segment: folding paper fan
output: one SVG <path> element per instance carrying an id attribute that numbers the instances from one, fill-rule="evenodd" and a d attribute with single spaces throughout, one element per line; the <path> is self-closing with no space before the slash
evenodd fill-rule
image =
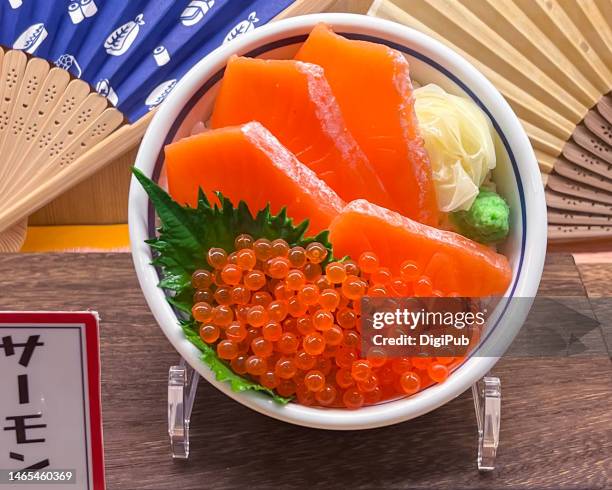
<path id="1" fill-rule="evenodd" d="M 400 22 L 430 35 L 462 54 L 492 81 L 512 106 L 530 138 L 543 173 L 548 206 L 549 238 L 554 241 L 612 238 L 612 87 L 612 0 L 376 0 L 370 10 L 369 14 Z"/>
<path id="2" fill-rule="evenodd" d="M 162 102 L 185 72 L 214 48 L 256 28 L 285 12 L 302 13 L 310 10 L 311 3 L 320 8 L 323 3 L 285 0 L 194 0 L 190 1 L 156 0 L 0 0 L 0 197 L 0 232 L 6 231 L 39 207 L 135 145 L 149 122 L 152 110 Z M 0 250 L 7 247 L 1 243 L 17 243 L 14 238 L 6 242 L 0 241 Z M 12 233 L 22 230 L 24 226 L 15 226 Z"/>

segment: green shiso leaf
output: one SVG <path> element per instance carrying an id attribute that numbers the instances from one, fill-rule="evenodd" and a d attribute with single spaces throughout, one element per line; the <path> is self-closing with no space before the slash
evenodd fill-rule
<path id="1" fill-rule="evenodd" d="M 188 323 L 182 325 L 188 339 L 203 352 L 202 360 L 215 372 L 217 379 L 230 382 L 234 391 L 257 390 L 270 394 L 277 402 L 286 403 L 288 399 L 280 397 L 270 390 L 234 373 L 225 362 L 218 358 L 214 349 L 201 341 L 191 315 L 194 290 L 191 285 L 191 274 L 198 269 L 211 269 L 205 259 L 206 252 L 213 247 L 220 247 L 229 252 L 234 250 L 234 239 L 243 232 L 256 238 L 283 239 L 291 246 L 306 246 L 315 240 L 326 246 L 329 252 L 323 266 L 334 258 L 327 230 L 314 237 L 304 237 L 309 221 L 295 225 L 283 207 L 277 215 L 271 213 L 269 204 L 253 216 L 246 203 L 240 200 L 236 208 L 232 202 L 217 192 L 219 204 L 211 205 L 203 191 L 199 190 L 197 207 L 182 206 L 171 198 L 168 193 L 147 177 L 138 168 L 133 168 L 133 173 L 149 196 L 161 223 L 157 237 L 146 241 L 154 251 L 153 265 L 161 268 L 163 278 L 158 285 L 174 294 L 167 299 L 171 304 L 189 317 Z"/>
<path id="2" fill-rule="evenodd" d="M 230 367 L 225 362 L 218 358 L 215 350 L 210 346 L 202 341 L 198 333 L 198 325 L 192 320 L 181 321 L 181 325 L 186 336 L 202 353 L 202 361 L 210 367 L 218 381 L 229 383 L 233 391 L 237 392 L 241 392 L 249 390 L 260 391 L 270 396 L 278 403 L 285 404 L 292 400 L 289 398 L 282 397 L 271 390 L 263 386 L 234 373 Z"/>

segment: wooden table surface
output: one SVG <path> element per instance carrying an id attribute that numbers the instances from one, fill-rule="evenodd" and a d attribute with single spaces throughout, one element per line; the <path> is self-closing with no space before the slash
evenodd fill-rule
<path id="1" fill-rule="evenodd" d="M 101 316 L 102 385 L 106 472 L 109 489 L 280 488 L 610 488 L 612 484 L 612 423 L 611 400 L 612 371 L 609 357 L 561 359 L 502 359 L 493 371 L 502 381 L 502 419 L 497 471 L 480 475 L 475 468 L 476 427 L 471 397 L 468 393 L 420 418 L 391 427 L 366 431 L 332 432 L 297 427 L 262 416 L 234 402 L 204 382 L 200 384 L 192 421 L 192 454 L 189 461 L 172 461 L 169 454 L 166 421 L 167 368 L 179 359 L 155 323 L 140 292 L 129 254 L 23 254 L 0 256 L 0 309 L 98 310 Z M 611 295 L 612 265 L 590 264 L 577 268 L 569 255 L 550 255 L 541 286 L 542 293 L 571 296 L 588 293 L 590 297 Z"/>

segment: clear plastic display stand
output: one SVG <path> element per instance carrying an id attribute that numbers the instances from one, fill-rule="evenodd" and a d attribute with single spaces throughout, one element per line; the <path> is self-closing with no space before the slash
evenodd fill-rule
<path id="1" fill-rule="evenodd" d="M 200 377 L 182 358 L 179 365 L 171 366 L 169 370 L 168 385 L 168 429 L 170 440 L 171 454 L 174 459 L 187 459 L 189 455 L 189 431 L 190 419 Z M 499 442 L 501 398 L 501 384 L 498 377 L 487 375 L 472 386 L 472 393 L 477 423 L 478 437 L 477 464 L 479 471 L 485 472 L 492 471 L 495 467 L 496 454 Z"/>

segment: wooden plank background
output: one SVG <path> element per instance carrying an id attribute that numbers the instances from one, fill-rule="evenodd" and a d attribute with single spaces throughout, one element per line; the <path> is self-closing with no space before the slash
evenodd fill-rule
<path id="1" fill-rule="evenodd" d="M 466 393 L 432 413 L 392 427 L 364 431 L 334 432 L 297 427 L 262 416 L 231 400 L 205 382 L 200 385 L 192 421 L 192 454 L 189 461 L 172 461 L 168 450 L 166 400 L 168 367 L 179 359 L 150 314 L 138 286 L 129 254 L 22 254 L 0 256 L 0 309 L 99 310 L 101 318 L 102 390 L 107 482 L 110 489 L 278 488 L 611 488 L 612 449 L 611 369 L 610 358 L 502 359 L 493 371 L 502 381 L 502 419 L 498 469 L 491 474 L 478 474 L 476 467 L 476 426 L 470 394 Z M 612 264 L 590 264 L 577 269 L 570 255 L 549 255 L 540 290 L 541 294 L 611 296 Z"/>

